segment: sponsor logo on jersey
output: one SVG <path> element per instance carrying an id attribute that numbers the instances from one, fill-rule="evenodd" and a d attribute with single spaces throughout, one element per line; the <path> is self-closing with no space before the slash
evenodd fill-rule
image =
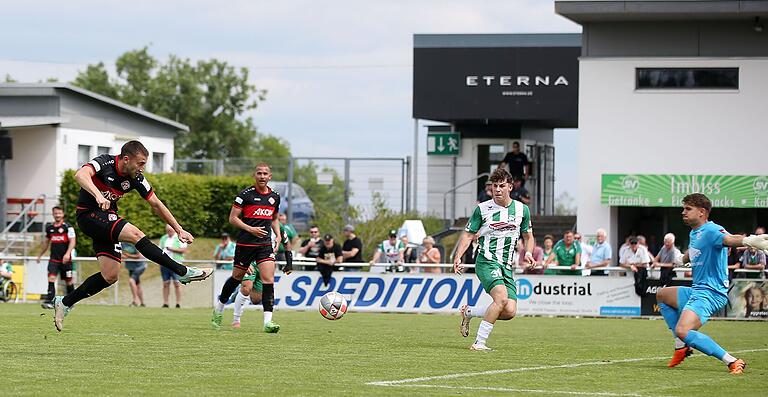
<path id="1" fill-rule="evenodd" d="M 497 231 L 507 231 L 516 230 L 517 228 L 516 224 L 505 222 L 494 222 L 489 225 L 490 228 Z"/>
<path id="2" fill-rule="evenodd" d="M 52 236 L 51 237 L 51 241 L 52 243 L 56 243 L 65 242 L 66 240 L 65 236 L 63 235 L 54 235 Z"/>
<path id="3" fill-rule="evenodd" d="M 267 206 L 248 206 L 245 212 L 246 213 L 246 217 L 250 218 L 263 219 L 272 219 L 274 212 L 274 208 Z"/>
<path id="4" fill-rule="evenodd" d="M 130 182 L 126 180 L 126 181 L 121 182 L 121 186 L 123 190 L 128 190 L 130 187 Z"/>
<path id="5" fill-rule="evenodd" d="M 110 191 L 101 191 L 102 195 L 107 199 L 111 201 L 118 201 L 122 196 Z"/>

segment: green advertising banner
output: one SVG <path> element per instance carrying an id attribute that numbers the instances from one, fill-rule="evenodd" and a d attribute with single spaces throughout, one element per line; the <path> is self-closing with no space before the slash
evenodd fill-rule
<path id="1" fill-rule="evenodd" d="M 707 195 L 712 202 L 714 207 L 725 208 L 768 208 L 768 176 L 690 175 L 602 174 L 601 203 L 610 206 L 665 207 L 679 207 L 683 198 L 689 194 L 698 192 Z"/>

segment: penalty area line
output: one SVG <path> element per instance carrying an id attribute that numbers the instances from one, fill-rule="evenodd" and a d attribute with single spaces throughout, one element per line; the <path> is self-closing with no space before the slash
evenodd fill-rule
<path id="1" fill-rule="evenodd" d="M 396 380 L 367 382 L 366 385 L 377 386 L 397 386 L 432 387 L 442 387 L 444 386 L 422 385 L 409 385 L 407 384 L 440 380 L 444 380 L 487 375 L 492 375 L 552 369 L 574 368 L 586 366 L 595 366 L 637 362 L 648 361 L 655 361 L 668 359 L 668 356 L 659 356 L 655 357 L 633 358 L 625 359 L 597 361 L 556 365 L 545 365 L 532 367 L 501 369 L 476 372 L 466 372 L 442 375 L 411 378 Z M 735 354 L 757 352 L 766 352 L 768 349 L 750 349 L 729 352 Z M 704 357 L 704 355 L 697 355 L 690 358 L 700 357 Z M 608 395 L 619 395 L 617 394 L 605 394 Z"/>

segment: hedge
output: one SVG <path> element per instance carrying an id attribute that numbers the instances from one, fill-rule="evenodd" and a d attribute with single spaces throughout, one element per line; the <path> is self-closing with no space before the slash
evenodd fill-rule
<path id="1" fill-rule="evenodd" d="M 170 210 L 184 229 L 197 236 L 217 237 L 223 230 L 234 234 L 234 228 L 228 223 L 228 217 L 233 200 L 239 191 L 253 183 L 252 177 L 246 176 L 225 177 L 182 174 L 145 174 L 156 194 Z M 135 192 L 131 192 L 118 201 L 119 214 L 140 229 L 151 238 L 161 236 L 164 232 L 164 222 L 154 213 L 149 205 Z M 60 200 L 68 220 L 74 224 L 77 232 L 77 251 L 79 256 L 90 256 L 94 255 L 91 239 L 81 233 L 75 222 L 76 206 L 80 188 L 74 178 L 74 170 L 65 171 L 60 188 Z"/>

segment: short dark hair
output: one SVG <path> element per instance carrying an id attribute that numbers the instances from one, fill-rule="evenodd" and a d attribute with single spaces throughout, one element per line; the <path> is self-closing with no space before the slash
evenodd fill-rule
<path id="1" fill-rule="evenodd" d="M 518 146 L 519 147 L 520 145 L 518 141 L 514 141 L 512 144 L 513 148 L 514 146 Z"/>
<path id="2" fill-rule="evenodd" d="M 699 193 L 694 193 L 688 195 L 683 198 L 683 204 L 687 204 L 696 207 L 705 209 L 709 214 L 712 208 L 712 204 L 709 198 L 703 194 Z"/>
<path id="3" fill-rule="evenodd" d="M 552 241 L 554 241 L 554 236 L 549 234 L 548 234 L 544 236 L 543 240 L 547 240 L 548 239 Z"/>
<path id="4" fill-rule="evenodd" d="M 126 142 L 121 149 L 120 157 L 128 156 L 132 157 L 141 154 L 148 157 L 149 156 L 149 152 L 144 145 L 140 142 L 136 140 Z"/>
<path id="5" fill-rule="evenodd" d="M 54 206 L 51 210 L 53 211 L 55 210 L 59 210 L 64 211 L 62 207 L 58 206 Z"/>
<path id="6" fill-rule="evenodd" d="M 566 230 L 563 234 L 564 236 L 568 234 L 574 234 L 576 233 L 572 230 Z"/>
<path id="7" fill-rule="evenodd" d="M 260 167 L 265 167 L 269 169 L 271 173 L 271 169 L 270 165 L 265 162 L 260 162 L 256 164 L 254 168 L 254 173 L 256 169 Z"/>
<path id="8" fill-rule="evenodd" d="M 493 183 L 499 183 L 504 182 L 508 183 L 512 181 L 512 177 L 510 173 L 505 169 L 501 168 L 498 168 L 490 175 L 489 180 Z"/>

